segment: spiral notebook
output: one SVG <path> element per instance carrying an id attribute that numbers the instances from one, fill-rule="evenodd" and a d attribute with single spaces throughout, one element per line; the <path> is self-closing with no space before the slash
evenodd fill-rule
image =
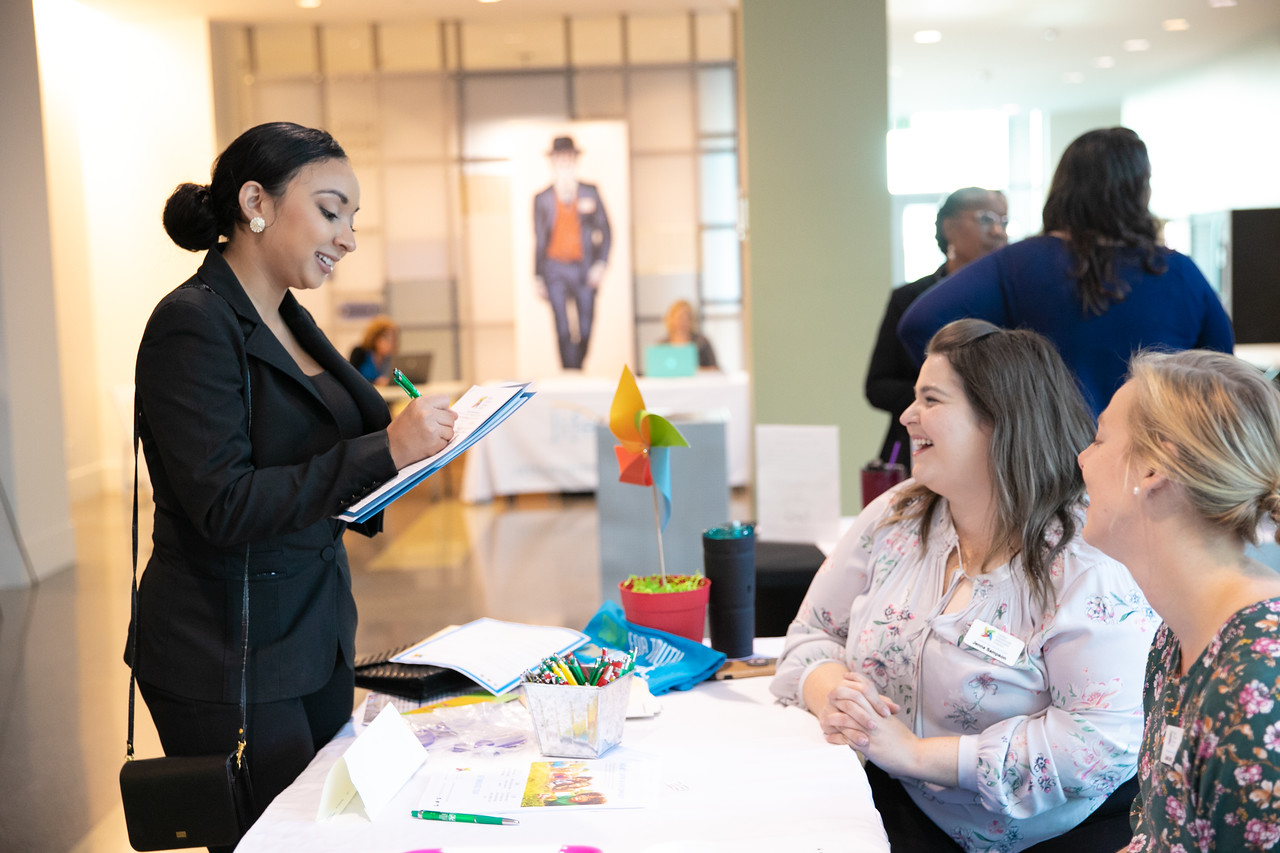
<path id="1" fill-rule="evenodd" d="M 412 644 L 381 653 L 358 656 L 355 662 L 355 686 L 388 695 L 424 702 L 464 692 L 481 690 L 480 686 L 474 680 L 455 670 L 440 666 L 396 663 L 390 659 L 408 650 L 417 644 Z"/>

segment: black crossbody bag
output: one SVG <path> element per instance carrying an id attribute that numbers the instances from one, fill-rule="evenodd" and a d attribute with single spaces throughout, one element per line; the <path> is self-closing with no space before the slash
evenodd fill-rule
<path id="1" fill-rule="evenodd" d="M 238 745 L 229 755 L 177 756 L 138 760 L 134 756 L 134 725 L 138 621 L 137 555 L 138 551 L 138 455 L 140 407 L 134 399 L 134 445 L 135 461 L 132 545 L 133 555 L 131 666 L 126 760 L 119 774 L 124 813 L 130 843 L 135 851 L 147 851 L 235 845 L 251 824 L 252 790 L 248 766 L 244 753 L 246 747 L 249 592 L 249 549 L 246 545 L 242 605 L 242 662 L 240 686 L 240 721 Z M 252 423 L 247 368 L 245 376 L 246 407 Z"/>

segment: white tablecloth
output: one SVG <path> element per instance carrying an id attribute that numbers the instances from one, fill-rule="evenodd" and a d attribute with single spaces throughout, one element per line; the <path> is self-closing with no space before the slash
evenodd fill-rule
<path id="1" fill-rule="evenodd" d="M 464 501 L 479 502 L 502 496 L 527 493 L 595 491 L 598 481 L 595 432 L 597 424 L 608 422 L 609 409 L 617 387 L 616 381 L 590 377 L 561 377 L 534 382 L 535 396 L 505 422 L 468 451 L 461 496 Z M 663 416 L 705 417 L 725 421 L 729 477 L 732 487 L 749 483 L 751 422 L 748 375 L 744 372 L 729 373 L 705 372 L 689 378 L 638 378 L 637 383 L 647 407 Z"/>
<path id="2" fill-rule="evenodd" d="M 344 814 L 324 824 L 315 820 L 320 794 L 328 770 L 353 739 L 341 736 L 324 748 L 296 782 L 275 800 L 238 846 L 237 853 L 403 853 L 425 849 L 522 851 L 550 853 L 579 844 L 611 853 L 777 853 L 887 853 L 889 847 L 862 768 L 851 749 L 825 743 L 814 718 L 803 710 L 773 704 L 766 677 L 700 684 L 691 691 L 658 697 L 664 709 L 654 718 L 627 720 L 622 745 L 606 755 L 611 759 L 624 750 L 656 757 L 661 785 L 653 808 L 585 811 L 571 814 L 561 809 L 526 810 L 517 826 L 454 824 L 411 819 L 431 767 L 440 768 L 448 756 L 433 753 L 374 823 L 360 815 Z M 536 761 L 537 752 L 511 758 Z"/>

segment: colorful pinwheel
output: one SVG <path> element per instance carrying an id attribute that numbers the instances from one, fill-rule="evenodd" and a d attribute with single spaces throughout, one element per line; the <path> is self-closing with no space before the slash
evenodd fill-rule
<path id="1" fill-rule="evenodd" d="M 655 526 L 658 539 L 658 550 L 661 573 L 665 582 L 665 565 L 661 537 L 671 513 L 671 489 L 669 451 L 671 447 L 689 447 L 688 442 L 668 420 L 647 410 L 632 373 L 624 364 L 610 412 L 610 430 L 620 443 L 615 448 L 620 473 L 619 482 L 652 487 L 654 491 Z"/>

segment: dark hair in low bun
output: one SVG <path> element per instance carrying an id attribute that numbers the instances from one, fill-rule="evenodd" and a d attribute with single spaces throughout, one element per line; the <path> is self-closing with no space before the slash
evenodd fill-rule
<path id="1" fill-rule="evenodd" d="M 187 182 L 179 185 L 170 196 L 164 207 L 163 222 L 166 231 L 175 244 L 190 251 L 198 251 L 210 249 L 217 241 L 219 233 L 217 220 L 209 206 L 210 192 L 209 187 Z"/>
<path id="2" fill-rule="evenodd" d="M 232 237 L 237 222 L 242 221 L 238 194 L 245 183 L 255 181 L 262 185 L 268 195 L 278 198 L 296 174 L 311 163 L 332 159 L 346 159 L 346 153 L 328 132 L 287 122 L 274 122 L 256 126 L 246 131 L 230 144 L 214 162 L 211 183 L 207 187 L 189 183 L 179 184 L 165 205 L 163 219 L 165 230 L 178 246 L 191 251 L 202 251 L 212 248 L 220 237 Z"/>

